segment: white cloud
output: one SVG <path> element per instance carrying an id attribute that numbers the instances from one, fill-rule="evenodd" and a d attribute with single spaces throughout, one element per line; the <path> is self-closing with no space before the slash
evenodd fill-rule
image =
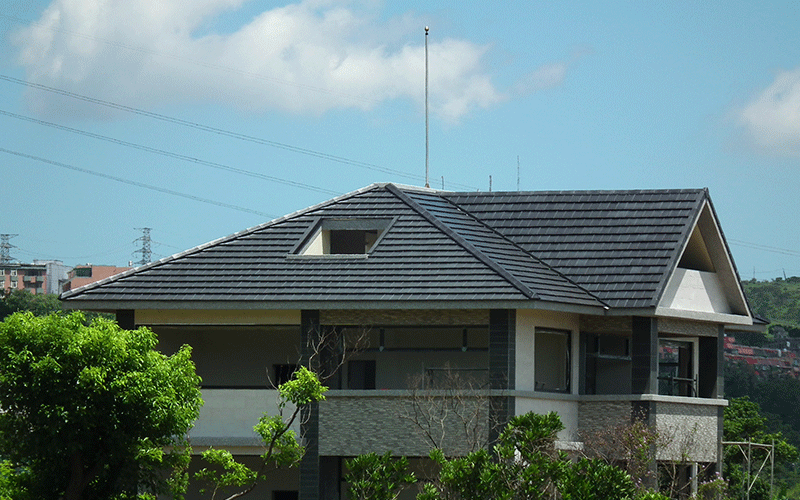
<path id="1" fill-rule="evenodd" d="M 516 85 L 516 93 L 523 94 L 554 88 L 561 85 L 565 80 L 568 68 L 568 63 L 564 62 L 558 62 L 545 65 L 538 68 L 528 75 Z"/>
<path id="2" fill-rule="evenodd" d="M 252 110 L 280 109 L 286 112 L 320 114 L 332 109 L 351 107 L 369 109 L 386 100 L 408 97 L 420 104 L 424 98 L 424 51 L 421 22 L 409 15 L 382 21 L 375 2 L 339 2 L 331 0 L 305 0 L 262 12 L 234 30 L 213 30 L 221 12 L 234 13 L 244 0 L 193 0 L 189 9 L 185 0 L 54 0 L 37 22 L 17 32 L 13 40 L 19 49 L 19 61 L 35 82 L 135 107 L 146 107 L 179 101 L 220 103 Z M 505 99 L 482 65 L 487 48 L 464 40 L 429 39 L 431 112 L 453 123 L 474 109 L 488 107 Z M 69 112 L 37 95 L 37 112 L 44 114 Z"/>
<path id="3" fill-rule="evenodd" d="M 787 155 L 800 155 L 800 68 L 794 70 L 780 72 L 772 83 L 749 103 L 738 111 L 737 116 L 739 123 L 746 131 L 757 147 L 770 154 Z"/>

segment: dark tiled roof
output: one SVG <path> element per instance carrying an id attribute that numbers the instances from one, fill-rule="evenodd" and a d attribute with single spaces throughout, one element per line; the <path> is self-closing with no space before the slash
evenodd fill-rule
<path id="1" fill-rule="evenodd" d="M 561 192 L 449 194 L 445 197 L 588 290 L 614 308 L 634 308 L 654 306 L 692 228 L 707 193 L 704 189 L 687 190 L 591 191 L 567 191 Z"/>
<path id="2" fill-rule="evenodd" d="M 388 303 L 402 301 L 540 301 L 581 306 L 647 307 L 653 304 L 688 235 L 706 193 L 702 190 L 530 193 L 446 193 L 380 183 L 109 279 L 63 294 L 65 300 L 89 301 L 101 307 L 103 302 L 267 302 L 371 301 Z M 320 219 L 390 219 L 394 221 L 368 256 L 299 256 L 291 253 Z"/>

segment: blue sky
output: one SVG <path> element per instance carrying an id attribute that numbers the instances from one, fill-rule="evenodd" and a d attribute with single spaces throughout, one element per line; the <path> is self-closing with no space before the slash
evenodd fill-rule
<path id="1" fill-rule="evenodd" d="M 250 0 L 0 0 L 0 169 L 3 188 L 0 232 L 14 234 L 12 255 L 20 260 L 59 259 L 70 265 L 82 263 L 121 265 L 140 258 L 137 228 L 151 227 L 153 257 L 164 257 L 376 182 L 425 184 L 424 27 L 429 25 L 430 135 L 430 186 L 456 190 L 489 190 L 517 190 L 531 190 L 624 189 L 708 187 L 743 279 L 800 275 L 800 236 L 797 204 L 800 169 L 800 7 L 791 2 L 494 2 L 405 2 L 312 0 L 293 3 Z"/>

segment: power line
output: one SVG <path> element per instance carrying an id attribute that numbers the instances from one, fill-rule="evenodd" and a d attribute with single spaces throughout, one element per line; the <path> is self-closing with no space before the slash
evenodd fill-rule
<path id="1" fill-rule="evenodd" d="M 224 170 L 248 176 L 323 193 L 337 195 L 342 193 L 339 192 L 303 183 L 229 166 L 159 149 L 106 136 L 49 122 L 42 120 L 1 110 L 0 115 L 8 116 L 16 119 L 23 120 L 64 131 L 140 150 L 180 160 L 203 165 L 213 168 Z"/>
<path id="2" fill-rule="evenodd" d="M 135 181 L 71 165 L 16 151 L 0 148 L 0 152 L 34 160 L 63 168 L 72 170 L 108 179 L 118 182 L 156 191 L 167 194 L 222 207 L 271 218 L 276 218 L 276 216 L 247 208 L 238 206 L 172 190 Z"/>
<path id="3" fill-rule="evenodd" d="M 419 176 L 371 163 L 356 160 L 269 140 L 197 123 L 132 107 L 79 94 L 65 90 L 15 78 L 7 75 L 0 74 L 0 79 L 8 82 L 26 86 L 110 108 L 134 114 L 223 136 L 285 150 L 292 152 L 351 166 L 382 172 L 417 181 L 425 180 Z M 473 190 L 478 190 L 475 187 L 456 183 L 451 184 Z"/>
<path id="4" fill-rule="evenodd" d="M 796 256 L 800 257 L 800 251 L 793 250 L 770 246 L 754 243 L 733 239 L 728 238 L 727 241 L 734 245 L 752 249 L 761 250 L 769 252 L 788 255 L 792 256 Z"/>

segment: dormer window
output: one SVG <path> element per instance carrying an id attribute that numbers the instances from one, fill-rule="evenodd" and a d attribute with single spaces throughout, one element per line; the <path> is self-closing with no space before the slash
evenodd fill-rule
<path id="1" fill-rule="evenodd" d="M 307 256 L 340 255 L 368 255 L 394 220 L 392 219 L 323 219 L 316 224 L 299 246 L 296 254 Z"/>

